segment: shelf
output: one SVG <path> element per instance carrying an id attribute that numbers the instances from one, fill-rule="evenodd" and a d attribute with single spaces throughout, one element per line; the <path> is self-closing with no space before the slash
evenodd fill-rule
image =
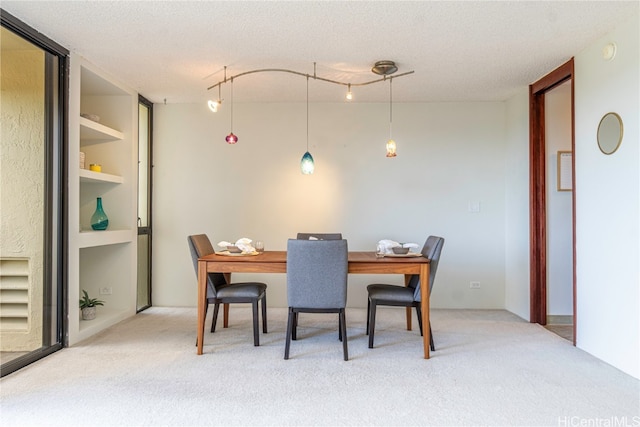
<path id="1" fill-rule="evenodd" d="M 124 134 L 121 132 L 106 126 L 83 117 L 79 117 L 80 129 L 80 138 L 83 143 L 100 142 L 119 140 L 124 139 Z"/>
<path id="2" fill-rule="evenodd" d="M 100 172 L 95 172 L 90 170 L 84 169 L 80 169 L 79 172 L 80 182 L 91 183 L 107 183 L 121 184 L 125 181 L 121 176 L 113 175 Z"/>
<path id="3" fill-rule="evenodd" d="M 134 232 L 131 230 L 119 230 L 91 231 L 81 231 L 78 238 L 79 248 L 85 248 L 133 242 L 134 237 Z"/>
<path id="4" fill-rule="evenodd" d="M 68 224 L 78 224 L 68 230 L 68 334 L 65 341 L 68 346 L 73 346 L 118 322 L 136 314 L 137 260 L 137 228 L 136 223 L 137 187 L 138 94 L 72 52 L 69 64 L 69 103 L 68 192 Z M 105 300 L 105 306 L 98 307 L 97 316 L 94 320 L 86 321 L 81 320 L 78 302 L 83 289 L 96 296 L 102 287 L 110 287 L 114 293 L 98 297 Z M 90 227 L 90 219 L 94 211 L 97 197 L 106 197 L 110 222 L 108 230 L 96 231 Z M 89 170 L 89 163 L 103 164 L 102 173 Z M 82 117 L 83 113 L 100 115 L 101 120 L 95 121 Z M 81 168 L 78 161 L 80 153 L 84 153 L 87 169 Z"/>

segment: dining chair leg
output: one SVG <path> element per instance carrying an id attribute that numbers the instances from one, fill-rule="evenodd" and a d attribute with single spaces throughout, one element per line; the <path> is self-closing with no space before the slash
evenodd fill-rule
<path id="1" fill-rule="evenodd" d="M 295 312 L 297 313 L 293 313 L 293 321 L 291 335 L 291 339 L 293 340 L 297 340 L 297 333 L 298 317 L 299 313 Z"/>
<path id="2" fill-rule="evenodd" d="M 215 303 L 214 305 L 214 309 L 212 322 L 211 331 L 209 332 L 214 333 L 215 331 L 216 326 L 219 310 L 219 303 Z"/>
<path id="3" fill-rule="evenodd" d="M 371 304 L 370 316 L 369 335 L 369 348 L 373 348 L 374 340 L 375 325 L 376 307 L 376 303 L 374 300 Z"/>
<path id="4" fill-rule="evenodd" d="M 225 303 L 224 305 L 223 303 L 223 328 L 228 328 L 229 322 L 229 313 L 230 305 L 229 303 Z"/>
<path id="5" fill-rule="evenodd" d="M 429 325 L 430 341 L 430 347 L 431 351 L 435 351 L 435 347 L 433 338 L 433 334 L 431 329 L 431 325 Z"/>
<path id="6" fill-rule="evenodd" d="M 266 292 L 262 299 L 262 317 L 263 333 L 267 334 L 267 313 L 266 296 Z"/>
<path id="7" fill-rule="evenodd" d="M 292 329 L 294 320 L 294 316 L 293 309 L 290 307 L 289 309 L 287 327 L 286 337 L 285 344 L 285 348 L 284 359 L 287 360 L 289 359 L 290 341 L 291 343 L 292 333 Z"/>
<path id="8" fill-rule="evenodd" d="M 367 307 L 366 323 L 366 327 L 365 334 L 368 335 L 369 333 L 369 329 L 370 321 L 369 316 L 370 318 L 370 305 L 371 307 L 370 299 L 368 299 L 367 302 L 368 302 Z"/>
<path id="9" fill-rule="evenodd" d="M 421 310 L 419 306 L 416 306 L 416 309 L 421 336 L 423 336 L 422 314 Z M 430 321 L 429 322 L 429 329 L 430 347 L 431 351 L 435 351 L 435 347 L 433 337 Z"/>
<path id="10" fill-rule="evenodd" d="M 346 324 L 346 319 L 345 310 L 346 309 L 342 308 L 339 314 L 339 318 L 340 320 L 339 322 L 341 331 L 343 347 L 344 360 L 348 362 L 348 347 L 347 343 Z"/>
<path id="11" fill-rule="evenodd" d="M 338 329 L 339 335 L 338 337 L 341 342 L 343 341 L 342 326 L 342 315 L 339 314 L 339 325 Z"/>
<path id="12" fill-rule="evenodd" d="M 257 299 L 252 302 L 253 320 L 253 328 L 254 342 L 254 346 L 259 346 L 259 322 L 258 305 L 258 301 Z"/>

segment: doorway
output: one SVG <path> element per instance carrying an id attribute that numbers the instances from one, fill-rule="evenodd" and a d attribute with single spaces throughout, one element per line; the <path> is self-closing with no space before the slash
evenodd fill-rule
<path id="1" fill-rule="evenodd" d="M 547 156 L 545 95 L 553 89 L 564 83 L 570 84 L 570 153 L 573 154 L 575 145 L 574 128 L 574 63 L 572 59 L 530 86 L 530 274 L 530 322 L 547 325 L 548 307 L 548 243 L 549 232 L 548 203 L 548 183 Z M 571 255 L 572 321 L 572 341 L 575 346 L 576 313 L 575 298 L 576 287 L 575 238 L 575 191 L 571 191 Z M 570 175 L 573 189 L 575 165 L 575 157 L 570 155 Z"/>

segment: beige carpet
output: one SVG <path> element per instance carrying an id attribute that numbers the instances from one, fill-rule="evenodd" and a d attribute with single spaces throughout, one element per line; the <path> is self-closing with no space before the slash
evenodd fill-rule
<path id="1" fill-rule="evenodd" d="M 347 314 L 350 360 L 344 363 L 337 335 L 337 316 L 301 314 L 298 341 L 292 342 L 290 361 L 283 360 L 286 309 L 269 309 L 269 333 L 261 336 L 261 347 L 252 346 L 250 311 L 243 307 L 231 309 L 231 327 L 205 336 L 205 355 L 195 355 L 195 309 L 173 308 L 152 308 L 76 346 L 63 350 L 0 380 L 0 425 L 5 426 L 51 425 L 151 425 L 155 426 L 240 425 L 526 425 L 565 426 L 600 425 L 640 425 L 640 382 L 578 349 L 565 340 L 539 326 L 528 323 L 505 311 L 433 310 L 432 320 L 437 350 L 429 361 L 422 359 L 420 334 L 403 330 L 403 309 L 380 309 L 375 349 L 368 349 L 365 333 L 365 309 L 349 309 Z"/>

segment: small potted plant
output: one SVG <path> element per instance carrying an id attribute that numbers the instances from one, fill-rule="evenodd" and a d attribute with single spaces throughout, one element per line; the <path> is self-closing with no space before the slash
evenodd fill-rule
<path id="1" fill-rule="evenodd" d="M 93 320 L 96 316 L 96 306 L 104 306 L 104 301 L 99 300 L 95 298 L 89 298 L 87 291 L 83 289 L 83 298 L 79 300 L 79 306 L 82 312 L 82 320 Z"/>

